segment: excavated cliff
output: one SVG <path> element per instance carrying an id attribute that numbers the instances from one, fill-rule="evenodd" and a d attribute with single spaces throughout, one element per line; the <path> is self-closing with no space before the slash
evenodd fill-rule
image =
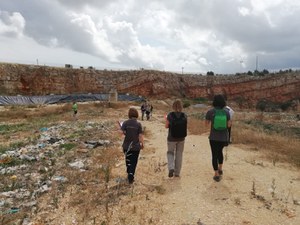
<path id="1" fill-rule="evenodd" d="M 261 100 L 266 100 L 274 102 L 281 102 L 294 101 L 299 102 L 300 92 L 300 71 L 293 71 L 277 74 L 269 74 L 264 76 L 234 75 L 222 75 L 212 76 L 179 74 L 167 72 L 148 70 L 112 71 L 104 70 L 86 69 L 62 68 L 32 65 L 10 64 L 0 64 L 0 95 L 37 95 L 60 94 L 89 93 L 107 93 L 114 89 L 121 93 L 129 93 L 145 97 L 152 98 L 184 97 L 189 98 L 204 98 L 211 99 L 214 94 L 224 94 L 228 100 L 242 101 L 252 105 Z"/>

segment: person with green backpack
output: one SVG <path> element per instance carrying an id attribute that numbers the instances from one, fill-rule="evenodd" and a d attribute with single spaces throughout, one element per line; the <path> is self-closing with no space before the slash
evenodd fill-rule
<path id="1" fill-rule="evenodd" d="M 212 104 L 213 108 L 207 111 L 206 116 L 206 125 L 211 127 L 210 128 L 209 141 L 211 149 L 212 155 L 212 165 L 214 170 L 214 174 L 213 179 L 218 182 L 221 180 L 223 173 L 223 163 L 224 159 L 223 154 L 223 148 L 228 145 L 229 138 L 228 133 L 228 127 L 231 127 L 231 123 L 229 111 L 225 109 L 226 103 L 225 98 L 221 95 L 215 95 Z"/>

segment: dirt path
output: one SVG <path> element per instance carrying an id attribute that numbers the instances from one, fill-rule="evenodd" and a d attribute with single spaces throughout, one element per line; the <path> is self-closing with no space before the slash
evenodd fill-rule
<path id="1" fill-rule="evenodd" d="M 155 199 L 162 208 L 159 224 L 203 224 L 207 225 L 226 224 L 300 224 L 300 175 L 299 171 L 284 164 L 278 164 L 274 165 L 260 156 L 258 151 L 243 150 L 241 146 L 231 145 L 225 149 L 224 175 L 222 181 L 218 183 L 212 180 L 213 173 L 211 162 L 211 155 L 207 135 L 190 135 L 186 138 L 181 178 L 167 178 L 166 153 L 166 137 L 167 133 L 164 127 L 164 121 L 163 114 L 154 114 L 152 121 L 141 121 L 148 131 L 151 130 L 151 138 L 146 141 L 146 148 L 150 147 L 155 149 L 155 153 L 150 156 L 145 153 L 140 154 L 146 159 L 139 162 L 137 174 L 137 179 L 145 180 L 142 173 L 144 167 L 149 166 L 149 159 L 156 161 L 161 165 L 164 165 L 158 174 L 156 182 L 161 184 L 166 190 L 165 194 L 160 195 Z M 139 181 L 135 185 L 139 186 Z"/>

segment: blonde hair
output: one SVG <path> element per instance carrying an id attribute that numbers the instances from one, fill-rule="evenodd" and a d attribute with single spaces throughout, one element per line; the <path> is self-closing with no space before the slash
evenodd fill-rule
<path id="1" fill-rule="evenodd" d="M 182 103 L 180 99 L 176 99 L 173 103 L 173 106 L 172 107 L 175 112 L 181 112 L 183 108 Z"/>

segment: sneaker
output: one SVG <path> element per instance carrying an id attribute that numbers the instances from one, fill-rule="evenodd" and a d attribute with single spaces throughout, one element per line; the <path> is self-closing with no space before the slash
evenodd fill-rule
<path id="1" fill-rule="evenodd" d="M 176 174 L 175 173 L 175 177 L 180 177 L 180 175 Z"/>
<path id="2" fill-rule="evenodd" d="M 169 177 L 173 177 L 174 175 L 174 169 L 173 169 L 169 170 L 168 178 Z"/>
<path id="3" fill-rule="evenodd" d="M 221 179 L 221 177 L 219 176 L 214 176 L 213 179 L 217 182 L 219 182 Z"/>

